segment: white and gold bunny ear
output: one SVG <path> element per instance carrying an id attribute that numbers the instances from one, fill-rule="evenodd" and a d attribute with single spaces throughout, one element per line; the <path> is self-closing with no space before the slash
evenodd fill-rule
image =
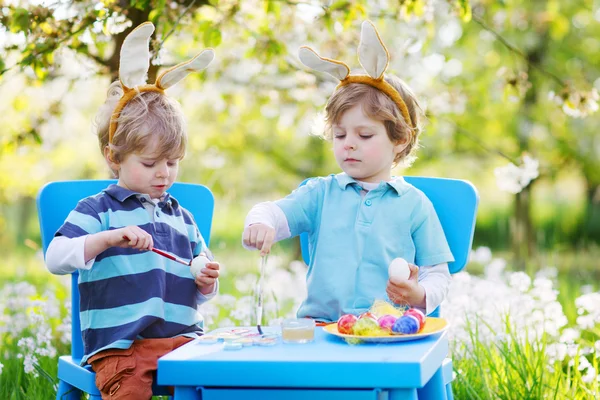
<path id="1" fill-rule="evenodd" d="M 154 25 L 150 22 L 145 22 L 133 30 L 125 39 L 122 45 L 120 53 L 119 78 L 125 90 L 133 87 L 144 85 L 146 81 L 150 63 L 150 55 L 149 46 L 150 38 L 155 30 Z"/>
<path id="2" fill-rule="evenodd" d="M 179 64 L 163 72 L 156 80 L 155 85 L 159 88 L 166 90 L 167 89 L 186 77 L 189 73 L 203 70 L 215 59 L 215 53 L 213 49 L 205 49 L 191 60 Z"/>
<path id="3" fill-rule="evenodd" d="M 299 57 L 301 62 L 306 66 L 312 69 L 326 73 L 340 80 L 344 80 L 350 73 L 350 68 L 343 62 L 331 59 L 320 57 L 312 48 L 303 45 L 299 50 Z"/>
<path id="4" fill-rule="evenodd" d="M 365 21 L 362 23 L 361 34 L 361 38 L 358 50 L 358 55 L 360 63 L 370 77 L 378 80 L 383 78 L 383 75 L 388 66 L 390 57 L 388 52 L 375 27 L 370 21 Z"/>
<path id="5" fill-rule="evenodd" d="M 109 143 L 111 143 L 118 126 L 118 117 L 128 102 L 143 92 L 156 92 L 164 95 L 164 90 L 172 86 L 192 72 L 199 71 L 207 67 L 213 60 L 215 56 L 213 49 L 206 49 L 189 61 L 177 65 L 162 73 L 153 84 L 146 84 L 147 76 L 150 64 L 150 54 L 149 47 L 150 39 L 155 29 L 151 22 L 145 22 L 133 30 L 125 39 L 121 48 L 120 57 L 119 76 L 124 93 L 115 107 L 109 128 Z"/>
<path id="6" fill-rule="evenodd" d="M 302 46 L 299 50 L 299 57 L 302 63 L 308 67 L 315 70 L 328 73 L 341 81 L 337 88 L 352 84 L 365 84 L 378 89 L 387 95 L 398 107 L 405 121 L 409 126 L 414 127 L 407 106 L 399 92 L 390 84 L 384 78 L 384 74 L 388 66 L 390 58 L 389 54 L 375 27 L 369 20 L 362 22 L 361 39 L 358 49 L 358 56 L 361 64 L 368 75 L 351 75 L 349 67 L 345 63 L 335 60 L 320 57 L 315 51 L 306 46 Z"/>

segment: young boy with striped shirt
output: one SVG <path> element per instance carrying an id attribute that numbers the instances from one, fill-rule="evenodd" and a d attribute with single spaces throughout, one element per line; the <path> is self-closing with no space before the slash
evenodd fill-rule
<path id="1" fill-rule="evenodd" d="M 215 296 L 218 290 L 219 263 L 209 261 L 195 279 L 189 267 L 147 251 L 155 246 L 183 259 L 190 259 L 203 255 L 212 258 L 191 214 L 167 192 L 176 179 L 180 160 L 184 157 L 187 143 L 185 120 L 179 104 L 165 95 L 163 90 L 187 74 L 189 67 L 171 69 L 159 77 L 154 85 L 143 85 L 124 78 L 130 76 L 121 65 L 121 79 L 110 86 L 107 100 L 97 116 L 97 129 L 101 149 L 109 166 L 119 180 L 100 193 L 80 201 L 57 232 L 47 251 L 46 264 L 51 273 L 63 274 L 79 271 L 80 314 L 84 356 L 81 362 L 90 364 L 96 373 L 96 384 L 104 399 L 151 399 L 152 384 L 158 358 L 202 334 L 201 318 L 197 313 L 197 306 Z M 123 45 L 121 54 L 138 55 L 127 59 L 140 60 L 139 44 L 150 39 L 154 27 L 147 23 L 140 26 L 129 37 L 137 39 Z M 213 54 L 201 62 L 204 67 L 212 60 Z M 135 72 L 142 68 L 129 68 Z"/>

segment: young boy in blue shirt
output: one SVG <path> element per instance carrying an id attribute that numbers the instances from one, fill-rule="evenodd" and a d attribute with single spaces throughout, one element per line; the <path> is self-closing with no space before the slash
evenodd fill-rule
<path id="1" fill-rule="evenodd" d="M 342 81 L 326 105 L 326 127 L 325 138 L 333 141 L 334 156 L 343 173 L 313 179 L 281 200 L 257 204 L 247 215 L 243 237 L 244 247 L 260 249 L 262 254 L 268 253 L 274 242 L 306 232 L 309 236 L 310 261 L 307 274 L 307 297 L 298 310 L 298 317 L 308 317 L 323 321 L 334 321 L 344 314 L 359 314 L 368 310 L 375 300 L 387 298 L 397 305 L 408 305 L 430 313 L 441 303 L 447 293 L 450 277 L 447 263 L 454 260 L 432 204 L 424 194 L 400 177 L 391 177 L 391 168 L 398 163 L 411 163 L 420 131 L 418 102 L 406 84 L 394 76 L 384 76 L 389 56 L 373 25 L 366 20 L 362 28 L 359 58 L 368 75 L 350 75 L 348 67 L 340 61 L 321 58 L 311 48 L 301 47 L 300 59 L 307 66 L 332 75 Z M 409 279 L 389 280 L 388 267 L 392 260 L 400 256 L 409 262 L 410 274 Z"/>
<path id="2" fill-rule="evenodd" d="M 152 384 L 158 358 L 202 334 L 201 319 L 197 312 L 197 306 L 213 297 L 218 289 L 219 264 L 210 260 L 195 278 L 190 268 L 148 251 L 155 247 L 187 260 L 210 254 L 191 214 L 167 192 L 177 177 L 179 162 L 185 155 L 187 137 L 184 116 L 178 103 L 165 95 L 164 90 L 186 76 L 190 71 L 204 69 L 215 55 L 203 53 L 184 65 L 175 67 L 159 77 L 154 85 L 143 85 L 149 60 L 148 41 L 154 29 L 151 24 L 146 23 L 135 29 L 127 38 L 121 50 L 120 80 L 110 86 L 107 100 L 97 117 L 100 147 L 109 166 L 119 180 L 98 194 L 81 200 L 57 232 L 46 253 L 47 268 L 54 274 L 63 274 L 79 271 L 80 315 L 84 352 L 82 364 L 89 363 L 96 373 L 96 384 L 104 399 L 151 399 Z"/>

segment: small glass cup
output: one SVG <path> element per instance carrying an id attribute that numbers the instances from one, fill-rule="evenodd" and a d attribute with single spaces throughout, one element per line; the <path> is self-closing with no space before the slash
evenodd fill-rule
<path id="1" fill-rule="evenodd" d="M 289 318 L 283 320 L 281 324 L 282 334 L 282 339 L 284 343 L 308 343 L 314 341 L 315 320 L 308 318 L 297 319 L 295 318 Z"/>

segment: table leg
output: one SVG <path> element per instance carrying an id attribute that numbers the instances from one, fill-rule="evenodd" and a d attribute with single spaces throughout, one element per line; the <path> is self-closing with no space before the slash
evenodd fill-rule
<path id="1" fill-rule="evenodd" d="M 390 390 L 386 390 L 387 394 L 387 400 L 417 400 L 418 398 L 416 389 L 392 389 Z"/>
<path id="2" fill-rule="evenodd" d="M 202 395 L 197 391 L 196 387 L 182 386 L 175 386 L 174 391 L 173 400 L 200 400 Z"/>
<path id="3" fill-rule="evenodd" d="M 444 384 L 442 367 L 440 367 L 431 378 L 424 387 L 418 390 L 418 399 L 426 399 L 447 400 L 446 389 Z"/>

